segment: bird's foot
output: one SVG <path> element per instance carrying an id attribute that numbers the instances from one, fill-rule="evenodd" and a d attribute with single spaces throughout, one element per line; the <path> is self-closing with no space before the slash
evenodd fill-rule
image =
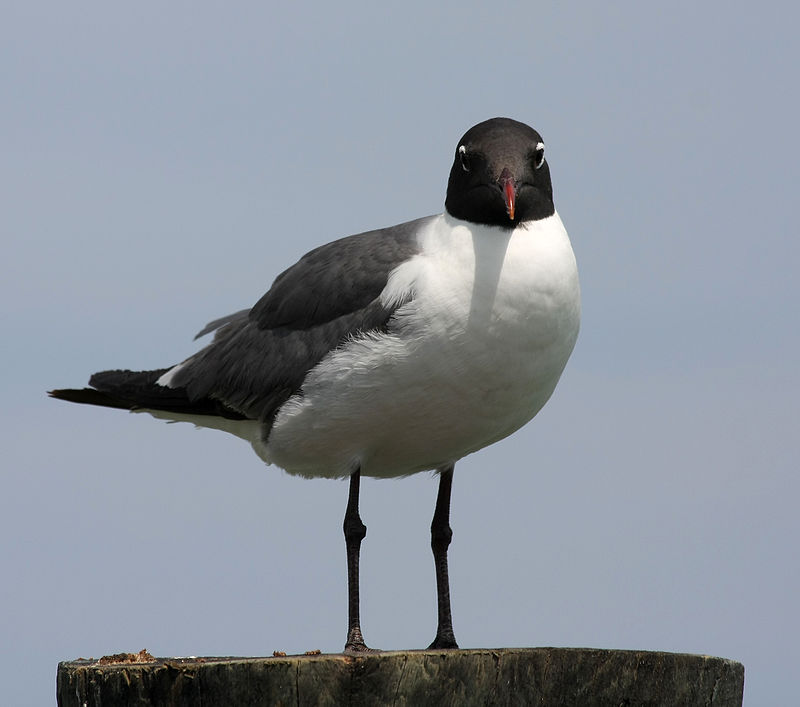
<path id="1" fill-rule="evenodd" d="M 361 629 L 356 627 L 349 631 L 344 650 L 344 653 L 351 654 L 377 653 L 381 651 L 370 648 L 366 645 L 360 630 Z"/>
<path id="2" fill-rule="evenodd" d="M 456 640 L 452 631 L 449 632 L 437 633 L 437 636 L 428 648 L 428 650 L 445 649 L 459 649 Z"/>
<path id="3" fill-rule="evenodd" d="M 348 642 L 345 646 L 343 653 L 352 655 L 355 654 L 359 655 L 368 654 L 375 654 L 382 652 L 378 649 L 369 648 L 365 643 L 352 643 Z"/>

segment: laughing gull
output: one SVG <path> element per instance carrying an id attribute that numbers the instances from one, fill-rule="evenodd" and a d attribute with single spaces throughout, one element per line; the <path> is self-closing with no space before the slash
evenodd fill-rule
<path id="1" fill-rule="evenodd" d="M 439 474 L 439 488 L 430 532 L 437 584 L 438 628 L 431 648 L 457 648 L 451 617 L 447 557 L 452 532 L 448 521 L 454 462 L 509 435 L 532 419 L 552 394 L 574 346 L 579 329 L 580 298 L 577 268 L 568 235 L 554 207 L 550 174 L 541 136 L 531 127 L 508 118 L 494 118 L 474 126 L 459 140 L 450 172 L 444 213 L 336 240 L 313 250 L 277 277 L 269 290 L 252 308 L 210 322 L 197 337 L 215 332 L 212 343 L 172 368 L 138 372 L 117 369 L 93 374 L 86 389 L 52 390 L 49 395 L 69 401 L 148 412 L 160 418 L 189 421 L 231 432 L 249 441 L 262 459 L 300 477 L 349 478 L 349 494 L 343 525 L 347 551 L 349 623 L 345 651 L 368 651 L 361 632 L 359 610 L 359 552 L 366 530 L 358 510 L 360 475 L 388 479 L 431 469 Z"/>

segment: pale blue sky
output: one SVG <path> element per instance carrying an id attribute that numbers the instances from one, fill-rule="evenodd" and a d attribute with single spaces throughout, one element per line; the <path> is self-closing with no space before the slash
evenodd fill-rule
<path id="1" fill-rule="evenodd" d="M 796 638 L 800 628 L 798 425 L 798 169 L 797 10 L 791 3 L 617 3 L 612 7 L 534 3 L 341 3 L 269 8 L 260 3 L 3 4 L 0 25 L 0 110 L 3 371 L 0 624 L 3 700 L 15 705 L 53 703 L 57 661 L 146 648 L 156 655 L 269 655 L 272 651 L 341 650 L 346 626 L 344 543 L 340 529 L 348 488 L 341 482 L 297 480 L 264 465 L 243 442 L 220 433 L 48 400 L 46 389 L 82 385 L 93 371 L 116 367 L 153 368 L 173 364 L 196 349 L 191 338 L 208 320 L 253 304 L 276 275 L 304 252 L 334 238 L 440 211 L 455 142 L 475 122 L 502 114 L 531 124 L 545 137 L 558 207 L 580 262 L 585 318 L 577 349 L 552 400 L 536 420 L 512 437 L 456 466 L 452 513 L 451 577 L 455 632 L 462 647 L 583 646 L 707 653 L 741 660 L 747 668 L 746 705 L 782 705 L 795 694 Z M 362 516 L 369 529 L 362 550 L 362 619 L 367 642 L 385 649 L 422 648 L 434 638 L 436 606 L 429 533 L 437 483 L 424 473 L 405 480 L 362 483 Z"/>

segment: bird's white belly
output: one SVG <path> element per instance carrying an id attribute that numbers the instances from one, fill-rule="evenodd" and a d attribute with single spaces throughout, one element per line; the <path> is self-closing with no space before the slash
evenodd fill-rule
<path id="1" fill-rule="evenodd" d="M 412 293 L 412 299 L 397 310 L 386 334 L 373 334 L 355 338 L 326 357 L 308 376 L 299 395 L 293 396 L 279 411 L 266 441 L 254 443 L 260 456 L 296 475 L 333 477 L 348 475 L 358 466 L 364 475 L 379 477 L 400 476 L 445 465 L 507 436 L 529 421 L 550 397 L 574 345 L 578 330 L 580 311 L 577 271 L 569 240 L 557 215 L 512 231 L 463 224 L 443 214 L 420 238 L 422 253 L 393 272 L 383 296 L 388 301 Z"/>

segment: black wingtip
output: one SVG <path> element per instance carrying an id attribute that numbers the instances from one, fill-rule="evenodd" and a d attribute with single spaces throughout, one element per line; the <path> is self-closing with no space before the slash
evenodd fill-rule
<path id="1" fill-rule="evenodd" d="M 131 403 L 121 400 L 104 392 L 91 388 L 85 388 L 81 389 L 58 389 L 52 390 L 47 393 L 49 397 L 75 403 L 88 404 L 105 407 L 130 410 L 134 407 Z"/>
<path id="2" fill-rule="evenodd" d="M 132 411 L 149 410 L 158 410 L 183 414 L 205 415 L 216 416 L 234 420 L 246 419 L 245 415 L 217 400 L 209 398 L 194 400 L 189 399 L 184 388 L 171 388 L 158 385 L 154 382 L 168 369 L 138 372 L 124 370 L 104 371 L 93 375 L 89 382 L 92 387 L 77 389 L 56 389 L 47 392 L 50 397 L 70 402 Z"/>

